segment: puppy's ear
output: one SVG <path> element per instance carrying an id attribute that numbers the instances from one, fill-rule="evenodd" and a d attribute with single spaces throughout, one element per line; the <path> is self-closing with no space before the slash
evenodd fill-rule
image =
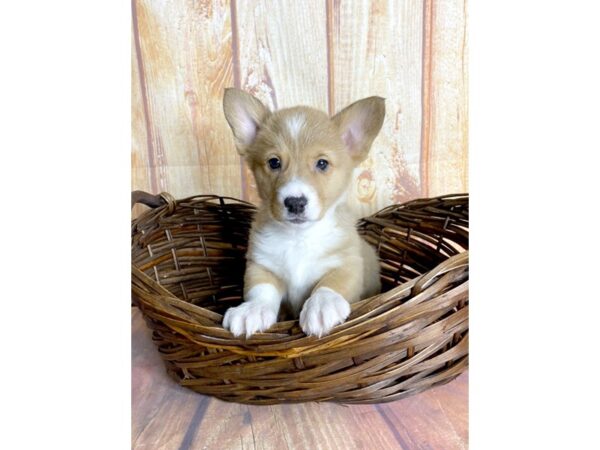
<path id="1" fill-rule="evenodd" d="M 231 128 L 234 134 L 236 147 L 240 155 L 244 156 L 246 149 L 254 142 L 260 126 L 265 117 L 269 114 L 269 110 L 257 99 L 251 95 L 238 89 L 232 88 L 227 88 L 224 93 L 223 104 L 225 117 Z"/>
<path id="2" fill-rule="evenodd" d="M 374 96 L 363 99 L 351 104 L 332 117 L 332 121 L 337 125 L 340 131 L 343 142 L 350 153 L 356 164 L 362 162 L 367 156 L 373 141 L 381 129 L 385 115 L 385 101 L 383 98 Z"/>

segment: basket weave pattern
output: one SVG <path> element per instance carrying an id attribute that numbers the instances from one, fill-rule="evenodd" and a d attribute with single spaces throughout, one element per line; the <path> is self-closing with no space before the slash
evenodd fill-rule
<path id="1" fill-rule="evenodd" d="M 196 196 L 176 201 L 164 193 L 161 205 L 132 221 L 132 291 L 134 302 L 141 310 L 169 374 L 180 384 L 196 391 L 230 401 L 258 404 L 310 401 L 333 401 L 345 403 L 372 403 L 393 401 L 449 381 L 466 369 L 468 360 L 468 195 L 454 195 L 414 201 L 389 207 L 359 222 L 359 232 L 377 249 L 381 264 L 382 294 L 354 303 L 348 320 L 321 338 L 305 336 L 296 320 L 279 322 L 266 332 L 257 334 L 248 339 L 235 337 L 221 326 L 223 312 L 242 301 L 242 284 L 248 235 L 255 207 L 236 199 L 214 196 Z"/>

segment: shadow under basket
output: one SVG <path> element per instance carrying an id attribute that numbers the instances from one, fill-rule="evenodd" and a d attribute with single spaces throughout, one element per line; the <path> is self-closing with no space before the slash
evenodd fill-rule
<path id="1" fill-rule="evenodd" d="M 257 334 L 248 339 L 235 337 L 221 325 L 224 311 L 242 302 L 242 286 L 248 235 L 255 207 L 237 199 L 205 195 L 176 200 L 166 193 L 155 196 L 136 191 L 132 198 L 153 208 L 132 221 L 132 291 L 134 304 L 140 308 L 170 375 L 182 386 L 228 401 L 256 404 L 315 401 L 331 401 L 345 403 L 376 403 L 393 401 L 450 381 L 466 369 L 468 362 L 468 195 L 464 194 L 417 200 L 388 207 L 358 223 L 359 232 L 377 250 L 381 266 L 382 294 L 353 303 L 349 319 L 321 338 L 305 336 L 296 320 L 279 322 L 266 332 Z"/>

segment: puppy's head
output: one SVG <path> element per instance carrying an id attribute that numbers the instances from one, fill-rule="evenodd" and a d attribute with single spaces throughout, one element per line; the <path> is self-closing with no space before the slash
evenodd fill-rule
<path id="1" fill-rule="evenodd" d="M 225 116 L 233 132 L 237 150 L 247 161 L 255 177 L 260 197 L 268 207 L 273 218 L 279 221 L 295 224 L 307 223 L 319 220 L 345 194 L 354 168 L 367 157 L 371 145 L 382 125 L 385 113 L 384 98 L 370 97 L 353 103 L 332 117 L 320 111 L 302 106 L 271 112 L 258 99 L 238 89 L 226 89 L 224 97 L 224 108 Z"/>

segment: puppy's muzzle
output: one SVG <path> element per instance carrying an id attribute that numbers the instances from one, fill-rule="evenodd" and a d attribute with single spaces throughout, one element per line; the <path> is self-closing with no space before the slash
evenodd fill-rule
<path id="1" fill-rule="evenodd" d="M 307 205 L 308 201 L 304 195 L 299 197 L 286 197 L 284 200 L 284 205 L 289 213 L 295 215 L 299 215 L 303 214 L 305 210 L 305 206 Z"/>

